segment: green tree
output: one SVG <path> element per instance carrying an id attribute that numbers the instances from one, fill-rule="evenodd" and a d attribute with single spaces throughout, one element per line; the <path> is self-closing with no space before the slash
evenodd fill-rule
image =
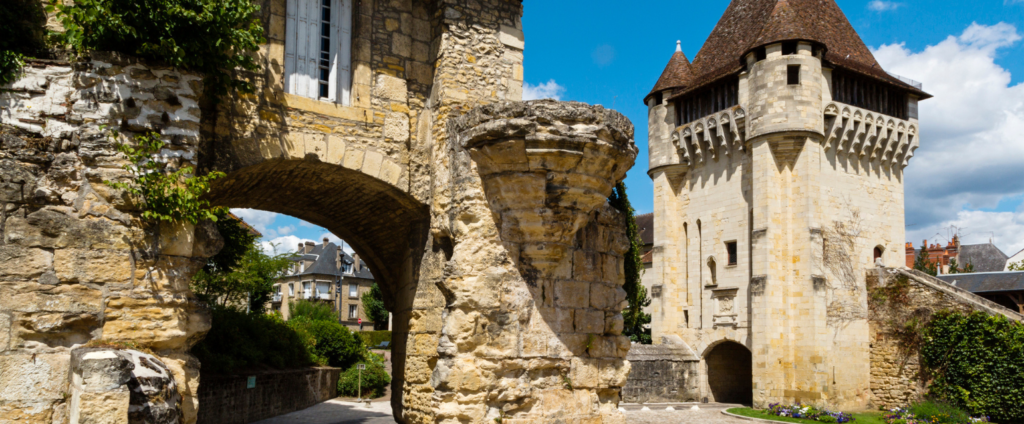
<path id="1" fill-rule="evenodd" d="M 927 243 L 924 243 L 915 259 L 914 265 L 914 269 L 928 274 L 934 276 L 938 275 L 938 269 L 935 262 L 930 261 Z"/>
<path id="2" fill-rule="evenodd" d="M 290 254 L 276 255 L 272 256 L 264 253 L 256 238 L 235 219 L 222 219 L 217 222 L 218 228 L 225 240 L 225 246 L 219 253 L 208 260 L 206 265 L 194 277 L 191 285 L 194 292 L 207 302 L 220 306 L 237 307 L 244 305 L 253 313 L 262 313 L 266 304 L 272 296 L 274 282 L 292 263 Z"/>
<path id="3" fill-rule="evenodd" d="M 626 233 L 630 246 L 624 257 L 625 282 L 623 288 L 626 292 L 628 307 L 623 311 L 624 323 L 624 329 L 623 334 L 629 336 L 632 341 L 643 344 L 651 344 L 651 332 L 643 327 L 651 322 L 651 315 L 643 313 L 643 308 L 650 305 L 651 301 L 647 296 L 646 288 L 641 284 L 641 276 L 644 270 L 642 260 L 642 245 L 635 217 L 635 210 L 632 208 L 626 192 L 626 186 L 623 181 L 615 186 L 612 194 L 609 198 L 609 204 L 624 214 L 626 218 Z"/>
<path id="4" fill-rule="evenodd" d="M 363 294 L 361 299 L 367 316 L 374 324 L 374 330 L 387 330 L 389 317 L 389 313 L 384 304 L 382 292 L 378 284 L 374 282 L 370 291 Z"/>
<path id="5" fill-rule="evenodd" d="M 1014 263 L 1010 263 L 1008 266 L 1008 270 L 1011 271 L 1024 271 L 1024 260 Z"/>
<path id="6" fill-rule="evenodd" d="M 305 300 L 294 301 L 289 303 L 289 314 L 291 319 L 303 317 L 311 321 L 319 321 L 338 322 L 338 317 L 331 305 L 323 302 L 313 302 Z"/>
<path id="7" fill-rule="evenodd" d="M 261 44 L 265 43 L 262 24 L 259 19 L 260 9 L 252 0 L 76 0 L 72 5 L 64 5 L 54 0 L 49 9 L 55 11 L 65 31 L 57 39 L 77 52 L 96 51 L 114 51 L 163 62 L 171 66 L 203 73 L 205 90 L 210 94 L 223 95 L 233 90 L 253 93 L 254 87 L 250 81 L 233 75 L 237 69 L 255 71 L 260 69 L 257 53 Z"/>
<path id="8" fill-rule="evenodd" d="M 949 266 L 948 274 L 963 274 L 976 272 L 974 270 L 973 264 L 968 263 L 963 268 L 959 267 L 960 264 L 957 262 L 956 258 L 951 258 Z"/>

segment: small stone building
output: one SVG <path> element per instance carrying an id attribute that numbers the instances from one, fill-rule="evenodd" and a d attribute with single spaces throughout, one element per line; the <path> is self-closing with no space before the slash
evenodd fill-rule
<path id="1" fill-rule="evenodd" d="M 944 246 L 938 243 L 929 243 L 926 239 L 921 244 L 927 249 L 929 262 L 937 265 L 937 269 L 940 274 L 949 274 L 952 260 L 956 260 L 959 269 L 971 264 L 973 272 L 996 272 L 1007 270 L 1010 258 L 1000 249 L 991 242 L 987 243 L 968 245 L 961 245 L 958 237 L 954 236 L 952 240 Z M 906 266 L 913 268 L 921 249 L 908 242 L 906 246 Z"/>
<path id="2" fill-rule="evenodd" d="M 299 300 L 329 303 L 337 314 L 339 321 L 354 331 L 373 330 L 374 323 L 368 319 L 361 301 L 362 295 L 370 291 L 374 281 L 372 272 L 357 256 L 350 256 L 335 244 L 324 238 L 321 245 L 308 241 L 299 244 L 293 267 L 274 285 L 275 290 L 271 303 L 271 309 L 279 312 L 286 321 L 290 316 L 290 303 Z"/>
<path id="3" fill-rule="evenodd" d="M 722 402 L 751 402 L 760 408 L 774 402 L 805 402 L 845 409 L 867 408 L 871 401 L 869 333 L 865 273 L 878 262 L 902 266 L 904 259 L 904 170 L 919 145 L 918 101 L 930 98 L 920 84 L 885 73 L 833 0 L 733 0 L 692 63 L 679 47 L 645 101 L 649 109 L 649 174 L 654 183 L 654 220 L 653 273 L 652 334 L 655 343 L 684 343 L 699 357 L 699 397 Z"/>

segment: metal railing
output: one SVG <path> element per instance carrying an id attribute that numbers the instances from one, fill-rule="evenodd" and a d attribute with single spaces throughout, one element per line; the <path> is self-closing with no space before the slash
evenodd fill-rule
<path id="1" fill-rule="evenodd" d="M 273 302 L 281 302 L 282 300 L 282 295 L 279 293 L 273 295 Z"/>
<path id="2" fill-rule="evenodd" d="M 895 74 L 886 72 L 891 76 L 915 88 L 919 90 L 923 90 L 923 83 L 917 81 L 912 79 L 908 78 Z"/>

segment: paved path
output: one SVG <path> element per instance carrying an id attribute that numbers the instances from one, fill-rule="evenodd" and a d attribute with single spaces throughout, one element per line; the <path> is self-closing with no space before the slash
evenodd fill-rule
<path id="1" fill-rule="evenodd" d="M 256 424 L 394 424 L 390 402 L 384 401 L 373 402 L 369 408 L 363 403 L 357 404 L 348 399 L 338 398 L 301 411 L 261 421 Z M 754 422 L 722 415 L 721 410 L 739 405 L 729 405 L 707 404 L 698 405 L 701 409 L 696 411 L 690 410 L 693 404 L 673 404 L 674 411 L 666 411 L 667 404 L 661 405 L 647 405 L 648 411 L 641 410 L 643 405 L 623 405 L 628 423 L 633 424 L 750 424 Z"/>

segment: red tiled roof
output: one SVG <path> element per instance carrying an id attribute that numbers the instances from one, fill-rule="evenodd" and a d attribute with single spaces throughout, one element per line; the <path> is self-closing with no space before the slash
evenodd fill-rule
<path id="1" fill-rule="evenodd" d="M 690 62 L 683 52 L 677 51 L 672 57 L 656 84 L 647 97 L 663 90 L 685 87 L 692 79 L 693 75 Z"/>
<path id="2" fill-rule="evenodd" d="M 690 66 L 694 77 L 684 92 L 678 93 L 674 97 L 697 89 L 740 71 L 743 67 L 745 55 L 756 48 L 785 41 L 810 41 L 826 47 L 825 60 L 836 66 L 864 74 L 925 98 L 930 95 L 891 76 L 882 69 L 834 0 L 733 0 Z"/>

